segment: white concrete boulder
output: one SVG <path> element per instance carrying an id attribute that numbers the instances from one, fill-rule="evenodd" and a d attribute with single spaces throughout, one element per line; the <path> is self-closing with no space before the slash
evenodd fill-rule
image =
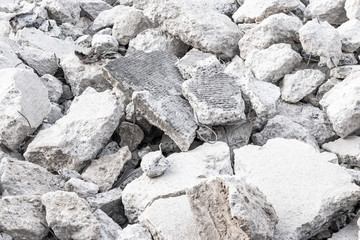
<path id="1" fill-rule="evenodd" d="M 360 46 L 360 32 L 359 34 L 358 30 L 360 27 L 360 20 L 354 19 L 353 19 L 344 23 L 339 27 L 337 29 L 342 39 L 341 41 L 342 43 L 342 50 L 350 53 L 356 51 Z"/>
<path id="2" fill-rule="evenodd" d="M 274 239 L 280 240 L 291 239 L 308 239 L 329 228 L 332 220 L 336 219 L 353 208 L 359 200 L 360 188 L 352 182 L 352 177 L 341 167 L 335 164 L 327 162 L 334 156 L 319 152 L 309 145 L 300 141 L 283 139 L 271 139 L 262 147 L 250 145 L 234 150 L 235 156 L 235 174 L 245 178 L 249 184 L 259 188 L 265 195 L 270 204 L 272 204 L 279 218 L 279 222 L 276 226 Z"/>
<path id="3" fill-rule="evenodd" d="M 51 171 L 56 171 L 62 168 L 66 167 L 70 169 L 78 169 L 85 162 L 95 158 L 98 153 L 106 144 L 115 130 L 119 122 L 121 115 L 121 108 L 115 96 L 108 91 L 100 93 L 89 87 L 82 95 L 74 99 L 67 115 L 60 119 L 52 126 L 39 132 L 27 149 L 24 155 L 26 160 L 40 165 Z"/>
<path id="4" fill-rule="evenodd" d="M 360 111 L 359 107 L 360 101 L 360 80 L 359 82 L 360 74 L 358 73 L 354 73 L 350 75 L 340 83 L 336 85 L 328 92 L 324 96 L 320 102 L 320 104 L 324 109 L 333 126 L 334 131 L 341 137 L 345 137 L 360 128 L 360 121 L 359 117 Z"/>
<path id="5" fill-rule="evenodd" d="M 347 21 L 348 19 L 346 15 L 345 6 L 345 4 L 346 0 L 311 0 L 309 4 L 307 5 L 305 10 L 304 13 L 305 17 L 309 19 L 318 19 L 321 21 L 325 21 L 331 24 L 335 25 L 339 25 Z"/>
<path id="6" fill-rule="evenodd" d="M 322 149 L 334 153 L 338 156 L 339 160 L 339 163 L 341 163 L 345 164 L 350 167 L 360 167 L 360 137 L 356 136 L 348 136 L 348 137 L 341 139 L 341 138 L 331 142 L 326 143 L 322 145 Z"/>
<path id="7" fill-rule="evenodd" d="M 37 75 L 32 71 L 13 68 L 0 69 L 0 77 L 1 81 L 0 88 L 0 143 L 12 150 L 16 150 L 28 135 L 32 134 L 40 125 L 50 112 L 50 102 L 48 98 L 47 90 Z"/>

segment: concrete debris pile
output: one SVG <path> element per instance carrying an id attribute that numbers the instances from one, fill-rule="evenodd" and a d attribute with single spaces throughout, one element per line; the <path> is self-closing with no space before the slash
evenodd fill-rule
<path id="1" fill-rule="evenodd" d="M 39 0 L 0 0 L 0 240 L 313 240 L 360 240 L 360 0 Z"/>

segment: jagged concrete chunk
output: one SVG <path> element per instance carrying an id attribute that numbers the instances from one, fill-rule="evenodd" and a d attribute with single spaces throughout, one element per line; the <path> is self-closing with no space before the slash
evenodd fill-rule
<path id="1" fill-rule="evenodd" d="M 189 0 L 180 2 L 176 0 L 151 0 L 146 2 L 144 12 L 146 16 L 149 16 L 152 21 L 174 37 L 178 37 L 184 43 L 205 52 L 209 52 L 221 57 L 233 57 L 238 51 L 237 43 L 242 36 L 243 35 L 234 22 L 232 22 L 230 18 L 212 9 L 208 6 L 200 5 Z"/>
<path id="2" fill-rule="evenodd" d="M 140 224 L 134 224 L 132 225 L 127 225 L 127 227 L 119 231 L 118 232 L 118 238 L 115 240 L 152 240 L 152 237 L 147 229 Z"/>
<path id="3" fill-rule="evenodd" d="M 188 100 L 196 115 L 196 118 L 199 123 L 207 125 L 219 125 L 239 122 L 245 119 L 244 108 L 245 110 L 245 105 L 241 93 L 240 87 L 237 83 L 235 78 L 223 73 L 220 73 L 215 75 L 209 76 L 204 75 L 200 77 L 189 79 L 182 84 L 182 91 L 184 96 Z"/>
<path id="4" fill-rule="evenodd" d="M 95 18 L 93 23 L 92 28 L 94 31 L 98 31 L 104 28 L 108 27 L 112 27 L 117 19 L 117 16 L 120 14 L 125 13 L 128 11 L 132 10 L 133 8 L 127 6 L 119 5 L 120 6 L 116 6 L 108 10 L 105 10 L 99 13 L 97 17 Z"/>
<path id="5" fill-rule="evenodd" d="M 302 60 L 301 55 L 291 49 L 291 45 L 282 43 L 280 44 L 275 44 L 266 49 L 262 50 L 255 50 L 251 52 L 245 62 L 246 67 L 250 68 L 254 74 L 257 79 L 269 82 L 275 83 L 282 78 L 285 74 L 291 73 L 294 68 L 299 65 Z"/>
<path id="6" fill-rule="evenodd" d="M 88 168 L 82 173 L 82 177 L 86 180 L 94 183 L 98 185 L 101 192 L 109 191 L 119 176 L 124 167 L 125 163 L 131 159 L 131 153 L 128 147 L 124 147 L 114 154 L 104 156 L 97 160 L 94 160 Z"/>
<path id="7" fill-rule="evenodd" d="M 194 138 L 197 126 L 194 120 L 192 110 L 187 101 L 180 97 L 181 93 L 181 84 L 183 80 L 179 72 L 175 66 L 177 59 L 174 55 L 163 52 L 153 52 L 149 53 L 139 52 L 134 53 L 110 62 L 105 66 L 104 71 L 105 75 L 112 85 L 118 88 L 130 98 L 132 96 L 135 108 L 151 124 L 164 131 L 169 137 L 173 139 L 182 151 L 187 151 Z"/>
<path id="8" fill-rule="evenodd" d="M 85 197 L 89 197 L 95 195 L 99 190 L 99 186 L 98 186 L 95 184 L 88 182 L 82 180 L 77 178 L 70 178 L 65 184 L 64 188 L 66 191 L 73 192 L 77 193 L 79 196 L 85 198 Z"/>
<path id="9" fill-rule="evenodd" d="M 259 24 L 247 31 L 244 35 L 239 42 L 240 56 L 245 59 L 252 50 L 257 49 L 265 49 L 269 47 L 274 44 L 281 43 L 288 43 L 293 45 L 299 42 L 299 38 L 298 31 L 303 25 L 299 18 L 293 16 L 289 16 L 283 13 L 279 13 L 271 16 L 267 18 Z"/>
<path id="10" fill-rule="evenodd" d="M 116 153 L 120 148 L 117 142 L 113 141 L 109 143 L 102 149 L 102 150 L 97 157 L 97 158 L 101 158 L 103 156 L 110 155 Z"/>
<path id="11" fill-rule="evenodd" d="M 346 240 L 355 239 L 353 240 L 359 239 L 359 225 L 358 227 L 357 222 L 359 219 L 359 215 L 360 217 L 359 213 L 354 219 L 352 219 L 350 224 L 339 230 L 339 232 L 334 233 L 331 238 L 328 239 L 331 240 Z"/>
<path id="12" fill-rule="evenodd" d="M 338 65 L 340 60 L 342 56 L 342 50 L 341 37 L 337 30 L 328 23 L 326 22 L 320 22 L 317 18 L 306 23 L 299 31 L 300 41 L 304 50 L 314 55 L 324 58 L 328 67 L 332 68 Z"/>
<path id="13" fill-rule="evenodd" d="M 311 19 L 318 19 L 321 21 L 325 21 L 331 24 L 335 25 L 339 25 L 347 21 L 348 19 L 346 15 L 345 6 L 345 4 L 346 0 L 311 0 L 309 4 L 307 5 L 305 10 L 304 13 L 305 17 Z"/>
<path id="14" fill-rule="evenodd" d="M 360 34 L 358 30 L 360 27 L 360 21 L 356 19 L 352 19 L 344 23 L 339 27 L 337 29 L 342 39 L 342 49 L 343 51 L 351 53 L 357 50 L 360 46 Z"/>
<path id="15" fill-rule="evenodd" d="M 21 60 L 20 60 L 16 54 L 16 51 L 19 46 L 18 46 L 14 49 L 12 44 L 2 39 L 0 39 L 0 50 L 1 48 L 0 57 L 0 69 L 5 68 L 26 68 L 26 64 L 25 66 Z"/>
<path id="16" fill-rule="evenodd" d="M 27 136 L 33 133 L 50 112 L 50 102 L 48 98 L 47 90 L 37 75 L 33 71 L 13 68 L 7 68 L 3 69 L 0 69 L 1 82 L 0 87 L 0 143 L 12 150 L 16 150 Z"/>
<path id="17" fill-rule="evenodd" d="M 76 239 L 83 240 L 97 240 L 100 235 L 100 223 L 91 212 L 89 204 L 83 199 L 79 197 L 76 193 L 70 192 L 57 191 L 44 194 L 41 198 L 41 203 L 46 207 L 46 220 L 49 226 L 54 232 L 57 237 L 66 240 Z"/>
<path id="18" fill-rule="evenodd" d="M 49 74 L 44 74 L 40 79 L 47 89 L 48 91 L 48 97 L 50 101 L 55 103 L 58 102 L 58 101 L 63 93 L 63 89 L 62 82 L 55 77 Z"/>
<path id="19" fill-rule="evenodd" d="M 229 149 L 226 143 L 222 142 L 218 142 L 214 144 L 205 143 L 205 144 L 195 149 L 188 152 L 178 153 L 174 153 L 167 157 L 170 165 L 162 176 L 155 178 L 149 178 L 144 175 L 136 179 L 126 186 L 123 192 L 123 201 L 126 214 L 130 222 L 132 223 L 136 222 L 138 217 L 145 209 L 148 205 L 156 199 L 162 196 L 176 196 L 183 192 L 187 188 L 189 188 L 197 184 L 205 177 L 223 174 L 232 175 L 232 170 L 230 160 Z"/>
<path id="20" fill-rule="evenodd" d="M 349 19 L 359 19 L 360 21 L 360 1 L 358 0 L 346 0 L 345 5 L 346 14 Z"/>
<path id="21" fill-rule="evenodd" d="M 183 57 L 176 63 L 176 65 L 184 79 L 188 79 L 205 75 L 212 75 L 221 72 L 223 68 L 220 62 L 215 55 L 208 53 L 201 52 L 197 49 L 193 48 Z"/>
<path id="22" fill-rule="evenodd" d="M 92 39 L 91 44 L 91 45 L 94 49 L 95 47 L 97 52 L 103 52 L 108 50 L 112 48 L 115 49 L 117 49 L 119 44 L 117 40 L 114 36 L 106 34 L 95 34 Z"/>
<path id="23" fill-rule="evenodd" d="M 323 107 L 333 126 L 334 131 L 341 137 L 345 137 L 360 128 L 360 117 L 359 119 L 360 110 L 359 106 L 360 102 L 360 73 L 353 73 L 345 79 L 340 83 L 336 85 L 328 92 L 324 96 L 320 102 L 321 106 Z"/>
<path id="24" fill-rule="evenodd" d="M 337 84 L 340 83 L 340 80 L 336 78 L 331 78 L 326 81 L 326 82 L 319 86 L 318 91 L 317 89 L 316 97 L 319 102 L 325 94 L 326 93 Z"/>
<path id="25" fill-rule="evenodd" d="M 119 126 L 116 131 L 119 135 L 121 139 L 120 146 L 123 147 L 128 146 L 130 150 L 131 151 L 135 150 L 142 141 L 144 137 L 144 134 L 141 128 L 137 125 L 132 123 L 126 122 L 122 122 Z"/>
<path id="26" fill-rule="evenodd" d="M 309 69 L 299 70 L 293 74 L 289 74 L 285 75 L 283 80 L 281 84 L 281 97 L 285 102 L 295 103 L 299 101 L 312 92 L 315 91 L 318 86 L 325 81 L 325 74 L 319 70 Z"/>
<path id="27" fill-rule="evenodd" d="M 346 66 L 342 66 L 331 69 L 330 73 L 330 77 L 332 77 L 340 79 L 344 79 L 348 77 L 351 74 L 355 72 L 359 72 L 360 70 L 360 65 L 350 65 Z"/>
<path id="28" fill-rule="evenodd" d="M 115 96 L 108 91 L 100 93 L 89 87 L 82 95 L 74 99 L 67 115 L 60 119 L 52 126 L 39 132 L 32 142 L 29 145 L 24 155 L 26 160 L 40 165 L 51 171 L 56 171 L 62 168 L 76 169 L 82 166 L 84 162 L 95 158 L 98 153 L 106 144 L 118 125 L 121 114 L 121 108 Z"/>
<path id="29" fill-rule="evenodd" d="M 24 161 L 20 161 L 13 158 L 7 158 L 3 157 L 0 162 L 0 192 L 6 191 L 6 195 L 41 195 L 53 191 L 60 189 L 61 185 L 60 183 L 61 179 L 59 177 L 52 174 L 45 169 L 35 164 Z"/>
<path id="30" fill-rule="evenodd" d="M 58 24 L 65 23 L 69 22 L 75 25 L 80 18 L 80 13 L 81 9 L 78 0 L 45 0 L 44 2 L 43 0 L 43 5 L 48 12 L 48 13 Z"/>
<path id="31" fill-rule="evenodd" d="M 261 0 L 245 0 L 238 10 L 236 11 L 232 17 L 236 23 L 241 23 L 245 22 L 246 23 L 259 22 L 271 15 L 283 12 L 283 13 L 287 13 L 294 10 L 299 6 L 300 2 L 299 0 L 273 0 L 265 2 Z"/>
<path id="32" fill-rule="evenodd" d="M 151 152 L 145 155 L 142 159 L 141 163 L 141 167 L 145 174 L 150 178 L 152 178 L 160 176 L 164 173 L 169 166 L 169 161 L 163 156 L 161 151 L 154 151 L 156 152 Z"/>
<path id="33" fill-rule="evenodd" d="M 360 167 L 360 137 L 356 136 L 349 136 L 343 139 L 338 139 L 332 142 L 329 142 L 322 145 L 323 149 L 334 153 L 338 156 L 339 160 L 340 163 L 344 163 L 350 167 Z"/>
<path id="34" fill-rule="evenodd" d="M 278 106 L 278 114 L 285 116 L 290 119 L 294 122 L 299 124 L 309 130 L 309 131 L 315 138 L 320 145 L 330 140 L 336 136 L 335 132 L 332 129 L 332 125 L 325 113 L 318 108 L 313 106 L 310 104 L 304 104 L 300 103 L 295 105 L 296 104 L 289 104 L 284 102 L 280 102 Z"/>
<path id="35" fill-rule="evenodd" d="M 22 240 L 35 240 L 42 239 L 46 237 L 48 233 L 48 227 L 46 229 L 45 210 L 40 201 L 40 196 L 30 195 L 26 195 L 24 196 L 7 196 L 0 199 L 0 231 L 10 235 L 15 239 Z M 45 224 L 44 227 L 41 223 Z"/>
<path id="36" fill-rule="evenodd" d="M 168 52 L 180 57 L 184 56 L 187 51 L 189 47 L 180 40 L 171 36 L 171 35 L 164 33 L 158 28 L 150 28 L 152 29 L 147 29 L 140 33 L 134 38 L 129 42 L 128 52 L 135 51 L 145 51 L 143 52 L 161 51 Z"/>
<path id="37" fill-rule="evenodd" d="M 359 201 L 360 188 L 352 182 L 352 177 L 347 173 L 345 169 L 328 161 L 332 156 L 325 154 L 319 152 L 309 145 L 300 141 L 283 139 L 278 138 L 270 140 L 262 147 L 249 145 L 233 151 L 235 154 L 235 174 L 245 178 L 248 183 L 260 189 L 265 195 L 267 199 L 273 206 L 279 218 L 279 222 L 276 226 L 275 235 L 274 239 L 280 240 L 297 239 L 308 239 L 317 234 L 322 227 L 328 228 L 333 220 L 340 216 L 353 207 Z"/>
<path id="38" fill-rule="evenodd" d="M 106 10 L 112 9 L 112 6 L 109 4 L 101 0 L 88 0 L 84 1 L 80 1 L 80 7 L 81 9 L 90 20 L 94 20 L 100 13 Z"/>
<path id="39" fill-rule="evenodd" d="M 100 237 L 97 239 L 106 240 L 116 240 L 118 236 L 118 231 L 121 230 L 121 227 L 117 224 L 105 213 L 101 210 L 99 209 L 94 212 L 94 215 L 101 225 L 100 226 Z"/>

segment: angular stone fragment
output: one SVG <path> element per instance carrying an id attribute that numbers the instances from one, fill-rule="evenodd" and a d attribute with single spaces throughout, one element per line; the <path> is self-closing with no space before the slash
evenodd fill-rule
<path id="1" fill-rule="evenodd" d="M 79 196 L 83 198 L 88 197 L 95 195 L 99 191 L 99 187 L 95 184 L 83 181 L 83 180 L 76 178 L 72 178 L 66 182 L 64 188 L 66 191 L 73 192 L 77 193 Z"/>
<path id="2" fill-rule="evenodd" d="M 117 49 L 119 44 L 114 36 L 105 34 L 95 34 L 92 39 L 92 40 L 91 44 L 94 49 L 95 47 L 97 52 L 101 52 L 106 51 L 112 48 L 115 49 Z"/>
<path id="3" fill-rule="evenodd" d="M 326 81 L 326 82 L 319 86 L 319 87 L 316 94 L 316 98 L 317 98 L 319 102 L 325 94 L 332 88 L 341 81 L 336 78 L 331 78 Z M 332 70 L 336 69 L 338 68 L 335 68 Z"/>
<path id="4" fill-rule="evenodd" d="M 0 69 L 5 68 L 26 68 L 26 64 L 25 66 L 21 60 L 20 60 L 16 54 L 16 53 L 11 44 L 6 41 L 0 39 L 0 50 L 1 48 L 0 57 Z"/>
<path id="5" fill-rule="evenodd" d="M 333 126 L 334 131 L 342 138 L 347 136 L 353 132 L 360 128 L 360 117 L 359 119 L 360 110 L 359 106 L 360 102 L 360 73 L 357 72 L 350 75 L 340 83 L 336 85 L 328 92 L 324 96 L 320 102 L 321 106 L 323 107 Z"/>
<path id="6" fill-rule="evenodd" d="M 118 235 L 118 231 L 121 230 L 121 227 L 117 224 L 105 213 L 102 210 L 98 209 L 93 213 L 96 218 L 100 223 L 100 236 L 98 239 L 104 240 L 108 240 L 117 239 Z"/>
<path id="7" fill-rule="evenodd" d="M 345 228 L 340 229 L 340 231 L 333 234 L 331 238 L 328 239 L 330 240 L 348 240 L 352 239 L 356 240 L 360 238 L 358 238 L 359 229 L 359 225 L 358 227 L 357 222 L 358 220 L 360 215 L 357 215 L 353 220 L 352 218 L 351 223 L 344 227 Z"/>
<path id="8" fill-rule="evenodd" d="M 6 195 L 41 195 L 53 191 L 60 189 L 61 185 L 60 183 L 61 179 L 59 177 L 52 174 L 45 169 L 35 164 L 24 161 L 19 161 L 14 159 L 3 157 L 0 162 L 0 192 L 6 191 Z"/>
<path id="9" fill-rule="evenodd" d="M 188 152 L 178 153 L 174 153 L 167 157 L 170 163 L 170 166 L 163 175 L 157 178 L 149 178 L 143 175 L 127 185 L 123 192 L 123 201 L 125 208 L 126 215 L 131 223 L 136 222 L 138 217 L 150 203 L 162 196 L 176 196 L 184 192 L 184 190 L 198 184 L 204 177 L 212 176 L 221 174 L 222 175 L 226 174 L 231 175 L 232 171 L 230 160 L 229 149 L 226 143 L 220 142 L 213 144 L 204 143 L 206 144 Z"/>
<path id="10" fill-rule="evenodd" d="M 137 147 L 142 141 L 144 137 L 144 134 L 140 127 L 135 124 L 127 122 L 122 122 L 119 126 L 116 131 L 119 135 L 121 139 L 120 146 L 123 147 L 128 146 L 130 151 L 134 151 Z"/>
<path id="11" fill-rule="evenodd" d="M 308 144 L 296 140 L 276 139 L 271 139 L 262 147 L 249 145 L 233 151 L 235 154 L 235 174 L 245 178 L 249 184 L 259 188 L 265 195 L 267 199 L 273 206 L 279 218 L 279 222 L 276 227 L 274 239 L 282 240 L 289 239 L 308 239 L 318 234 L 320 229 L 324 227 L 327 229 L 330 225 L 332 221 L 351 208 L 358 202 L 360 192 L 360 188 L 352 182 L 352 178 L 342 167 L 325 161 L 332 156 L 320 153 Z"/>
<path id="12" fill-rule="evenodd" d="M 339 160 L 340 163 L 344 163 L 350 167 L 360 167 L 360 137 L 356 136 L 349 136 L 343 139 L 338 139 L 332 142 L 329 142 L 322 145 L 322 148 L 327 151 L 329 151 L 334 153 L 338 156 Z"/>
<path id="13" fill-rule="evenodd" d="M 360 27 L 360 20 L 354 19 L 353 19 L 344 23 L 339 27 L 337 29 L 342 39 L 342 50 L 343 50 L 350 53 L 356 51 L 360 46 L 360 34 L 358 30 Z"/>
<path id="14" fill-rule="evenodd" d="M 275 83 L 279 80 L 285 75 L 291 72 L 295 67 L 299 65 L 302 60 L 301 55 L 294 51 L 289 44 L 282 44 L 275 44 L 266 49 L 262 50 L 255 50 L 251 52 L 245 62 L 246 67 L 250 68 L 254 74 L 255 77 L 260 80 Z"/>
<path id="15" fill-rule="evenodd" d="M 306 23 L 299 31 L 300 41 L 304 50 L 310 53 L 320 57 L 324 58 L 328 67 L 332 68 L 338 65 L 340 60 L 342 56 L 342 52 L 341 50 L 342 46 L 341 41 L 341 37 L 336 29 L 326 22 L 320 22 L 317 18 Z"/>
<path id="16" fill-rule="evenodd" d="M 325 81 L 325 74 L 319 70 L 309 69 L 303 69 L 305 70 L 300 70 L 292 74 L 285 75 L 281 85 L 281 97 L 284 101 L 292 103 L 296 103 L 315 90 L 319 85 Z"/>
<path id="17" fill-rule="evenodd" d="M 239 122 L 245 119 L 244 109 L 245 105 L 241 95 L 240 86 L 237 84 L 236 79 L 226 74 L 220 73 L 215 75 L 209 76 L 204 75 L 200 77 L 189 79 L 182 84 L 182 90 L 185 97 L 189 102 L 195 113 L 197 121 L 202 124 L 209 125 L 219 125 Z"/>
<path id="18" fill-rule="evenodd" d="M 134 53 L 110 62 L 104 67 L 104 74 L 112 85 L 122 91 L 130 98 L 132 96 L 135 108 L 151 124 L 162 130 L 175 141 L 182 151 L 187 151 L 194 138 L 197 126 L 194 120 L 192 110 L 187 101 L 180 97 L 181 93 L 181 84 L 183 80 L 175 65 L 177 59 L 174 55 L 163 52 L 152 52 L 150 53 L 136 52 Z"/>
<path id="19" fill-rule="evenodd" d="M 134 38 L 129 42 L 129 46 L 128 50 L 129 52 L 134 51 L 142 51 L 146 52 L 161 51 L 172 53 L 178 57 L 184 56 L 187 51 L 189 47 L 178 39 L 173 37 L 168 34 L 164 33 L 158 28 L 150 28 L 152 29 L 147 29 L 140 33 Z"/>
<path id="20" fill-rule="evenodd" d="M 46 227 L 45 212 L 45 210 L 40 201 L 40 196 L 30 195 L 25 195 L 23 196 L 7 196 L 0 199 L 0 232 L 4 232 L 11 236 L 15 239 L 22 240 L 34 240 L 43 239 L 47 236 L 48 232 L 48 228 Z M 44 227 L 41 223 L 45 224 L 45 226 Z"/>
<path id="21" fill-rule="evenodd" d="M 236 11 L 232 17 L 236 23 L 243 23 L 259 22 L 271 15 L 283 12 L 284 14 L 296 9 L 299 6 L 300 2 L 299 0 L 278 0 L 274 1 L 274 0 L 263 2 L 265 1 L 259 0 L 245 0 L 238 10 Z"/>
<path id="22" fill-rule="evenodd" d="M 101 158 L 103 156 L 110 155 L 116 153 L 120 148 L 117 142 L 113 141 L 109 143 L 102 149 L 102 150 L 97 157 L 97 158 Z"/>
<path id="23" fill-rule="evenodd" d="M 95 19 L 92 27 L 94 31 L 98 31 L 104 28 L 113 26 L 116 20 L 116 17 L 120 14 L 127 11 L 133 8 L 131 8 L 127 6 L 119 5 L 120 6 L 116 6 L 108 10 L 105 10 L 99 13 L 97 17 Z"/>
<path id="24" fill-rule="evenodd" d="M 51 171 L 56 171 L 62 168 L 77 169 L 81 167 L 84 162 L 95 158 L 97 154 L 105 145 L 108 141 L 118 125 L 121 114 L 121 108 L 114 95 L 107 91 L 100 93 L 89 87 L 81 96 L 75 98 L 67 115 L 60 119 L 51 127 L 41 131 L 38 134 L 29 145 L 24 155 L 26 160 L 40 165 Z"/>
<path id="25" fill-rule="evenodd" d="M 349 19 L 359 19 L 360 21 L 360 1 L 358 0 L 346 0 L 345 5 L 346 14 Z"/>
<path id="26" fill-rule="evenodd" d="M 75 193 L 69 192 L 58 191 L 45 194 L 41 198 L 41 203 L 46 207 L 46 220 L 49 226 L 54 232 L 57 237 L 66 240 L 76 239 L 81 240 L 97 240 L 100 235 L 100 228 L 101 226 L 99 222 L 91 212 L 89 204 Z"/>
<path id="27" fill-rule="evenodd" d="M 52 19 L 53 18 L 59 24 L 69 22 L 75 25 L 79 19 L 80 17 L 80 13 L 81 9 L 80 8 L 79 1 L 77 0 L 47 0 L 43 2 L 43 5 L 48 12 L 48 13 Z"/>
<path id="28" fill-rule="evenodd" d="M 344 79 L 348 77 L 351 74 L 355 72 L 360 72 L 360 65 L 349 65 L 347 66 L 342 66 L 331 69 L 330 74 L 330 76 L 336 78 L 340 79 Z"/>
<path id="29" fill-rule="evenodd" d="M 347 21 L 348 19 L 346 15 L 345 6 L 345 4 L 346 0 L 311 0 L 309 4 L 307 6 L 304 13 L 305 17 L 311 19 L 318 19 L 321 21 L 325 21 L 331 24 L 335 25 L 339 25 Z"/>
<path id="30" fill-rule="evenodd" d="M 150 178 L 152 178 L 160 176 L 164 173 L 169 166 L 169 161 L 163 156 L 161 151 L 154 151 L 156 152 L 151 152 L 145 155 L 142 159 L 141 163 L 141 167 L 145 174 Z"/>
<path id="31" fill-rule="evenodd" d="M 281 43 L 288 43 L 293 45 L 299 42 L 299 37 L 298 33 L 299 29 L 303 26 L 302 22 L 296 17 L 287 15 L 283 13 L 279 13 L 271 16 L 267 18 L 259 24 L 247 31 L 244 35 L 239 41 L 240 55 L 242 58 L 246 59 L 248 55 L 252 50 L 257 49 L 265 49 L 269 47 L 274 44 Z"/>
<path id="32" fill-rule="evenodd" d="M 90 20 L 94 21 L 99 14 L 104 11 L 112 8 L 112 6 L 105 2 L 101 0 L 87 0 L 83 1 L 84 0 L 80 1 L 80 7 L 81 9 Z"/>
<path id="33" fill-rule="evenodd" d="M 57 102 L 60 98 L 63 93 L 63 89 L 61 81 L 59 80 L 55 77 L 49 74 L 44 74 L 40 79 L 47 89 L 48 91 L 48 97 L 51 102 Z"/>
<path id="34" fill-rule="evenodd" d="M 0 144 L 4 145 L 11 150 L 17 149 L 25 138 L 29 135 L 33 133 L 42 122 L 45 117 L 50 113 L 50 102 L 47 95 L 47 90 L 37 75 L 32 71 L 13 68 L 0 69 L 1 82 L 0 87 Z"/>
<path id="35" fill-rule="evenodd" d="M 330 140 L 336 136 L 335 132 L 332 129 L 332 125 L 325 113 L 318 108 L 313 106 L 309 104 L 289 104 L 284 102 L 280 102 L 278 106 L 278 114 L 285 116 L 290 119 L 294 122 L 299 124 L 309 130 L 309 131 L 315 138 L 320 145 Z"/>
<path id="36" fill-rule="evenodd" d="M 205 75 L 213 75 L 222 71 L 223 69 L 222 65 L 215 55 L 209 53 L 205 53 L 193 48 L 183 57 L 176 63 L 176 65 L 184 79 L 188 79 Z"/>
<path id="37" fill-rule="evenodd" d="M 130 223 L 127 227 L 119 231 L 118 232 L 118 238 L 115 240 L 152 240 L 152 237 L 147 229 L 140 224 L 134 224 L 130 225 Z"/>
<path id="38" fill-rule="evenodd" d="M 209 52 L 221 57 L 233 57 L 238 51 L 237 44 L 242 35 L 241 31 L 237 27 L 235 23 L 231 21 L 231 19 L 224 15 L 219 13 L 207 6 L 197 4 L 190 1 L 162 0 L 152 0 L 146 2 L 144 12 L 146 16 L 149 16 L 152 21 L 174 37 L 178 37 L 184 43 L 205 52 Z"/>

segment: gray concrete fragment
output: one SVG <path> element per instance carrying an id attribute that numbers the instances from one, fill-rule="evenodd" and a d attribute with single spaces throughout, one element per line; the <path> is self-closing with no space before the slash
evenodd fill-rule
<path id="1" fill-rule="evenodd" d="M 101 240 L 113 240 L 117 239 L 118 235 L 118 231 L 121 230 L 121 227 L 116 223 L 105 213 L 102 210 L 98 209 L 93 213 L 96 218 L 100 223 L 100 235 L 98 239 Z"/>
<path id="2" fill-rule="evenodd" d="M 99 192 L 99 187 L 95 184 L 88 182 L 86 182 L 80 179 L 76 178 L 71 178 L 65 183 L 64 190 L 77 193 L 80 197 L 84 198 L 89 197 L 94 195 Z"/>
<path id="3" fill-rule="evenodd" d="M 118 238 L 115 240 L 152 240 L 152 237 L 148 230 L 140 224 L 131 224 L 133 225 L 129 225 L 125 228 L 119 231 L 118 232 Z"/>
<path id="4" fill-rule="evenodd" d="M 356 19 L 352 19 L 344 23 L 339 27 L 337 29 L 342 39 L 341 41 L 342 43 L 342 49 L 343 51 L 351 53 L 357 50 L 360 46 L 360 32 L 359 34 L 358 30 L 360 27 L 360 21 Z"/>
<path id="5" fill-rule="evenodd" d="M 92 37 L 91 46 L 94 48 L 96 48 L 96 52 L 102 52 L 106 51 L 110 49 L 117 49 L 119 44 L 117 40 L 114 36 L 105 34 L 96 34 Z"/>
<path id="6" fill-rule="evenodd" d="M 119 5 L 120 6 L 116 6 L 108 10 L 105 10 L 99 13 L 97 17 L 94 20 L 92 28 L 94 31 L 98 31 L 104 28 L 109 27 L 113 27 L 114 24 L 118 15 L 133 9 L 127 6 Z"/>
<path id="7" fill-rule="evenodd" d="M 316 97 L 319 102 L 325 94 L 332 88 L 341 81 L 336 78 L 331 78 L 326 81 L 326 82 L 319 86 L 318 91 L 317 89 Z M 334 68 L 332 71 L 335 69 L 337 69 L 338 68 Z"/>
<path id="8" fill-rule="evenodd" d="M 344 79 L 348 77 L 351 74 L 355 72 L 360 72 L 360 66 L 358 65 L 350 65 L 346 66 L 342 66 L 331 69 L 330 73 L 330 77 L 332 77 L 340 79 Z"/>
<path id="9" fill-rule="evenodd" d="M 11 44 L 6 41 L 0 39 L 0 46 L 1 50 L 0 55 L 0 66 L 1 70 L 3 68 L 26 68 L 26 64 L 25 66 L 21 60 L 20 60 L 16 54 L 16 51 L 19 46 L 16 46 L 18 47 L 14 49 Z"/>
<path id="10" fill-rule="evenodd" d="M 146 175 L 150 178 L 152 178 L 160 176 L 164 173 L 169 166 L 169 161 L 163 156 L 161 151 L 154 151 L 156 152 L 151 152 L 142 157 L 141 166 L 142 169 Z"/>
<path id="11" fill-rule="evenodd" d="M 339 162 L 345 164 L 350 167 L 360 167 L 360 137 L 356 136 L 349 136 L 343 139 L 338 139 L 332 142 L 329 142 L 322 145 L 322 149 L 334 153 L 338 156 L 339 160 Z"/>
<path id="12" fill-rule="evenodd" d="M 325 21 L 333 25 L 339 25 L 347 21 L 348 19 L 346 15 L 345 6 L 345 4 L 346 0 L 311 0 L 309 4 L 307 5 L 305 10 L 304 13 L 305 17 L 309 19 L 318 19 L 321 21 Z"/>
<path id="13" fill-rule="evenodd" d="M 97 157 L 97 158 L 101 158 L 102 156 L 111 155 L 117 152 L 120 148 L 117 142 L 113 141 L 109 143 L 108 143 L 102 150 Z"/>
<path id="14" fill-rule="evenodd" d="M 84 0 L 80 1 L 80 6 L 81 10 L 85 13 L 86 16 L 90 18 L 90 20 L 94 21 L 99 14 L 104 11 L 107 10 L 111 9 L 112 7 L 111 5 L 101 0 L 87 0 L 83 1 Z"/>
<path id="15" fill-rule="evenodd" d="M 48 97 L 50 101 L 55 103 L 58 102 L 58 101 L 63 93 L 63 87 L 61 81 L 59 80 L 55 77 L 49 74 L 44 74 L 40 79 L 47 89 L 48 91 Z"/>
<path id="16" fill-rule="evenodd" d="M 142 141 L 144 137 L 144 133 L 143 132 L 139 126 L 135 124 L 127 122 L 122 122 L 119 126 L 116 131 L 119 135 L 121 139 L 120 146 L 123 147 L 128 146 L 130 151 L 131 151 L 135 150 Z"/>
<path id="17" fill-rule="evenodd" d="M 49 15 L 54 19 L 55 19 L 58 24 L 69 22 L 75 25 L 79 19 L 80 17 L 80 13 L 81 9 L 80 8 L 79 1 L 75 0 L 45 0 L 47 1 L 43 1 L 43 5 L 48 12 Z"/>

